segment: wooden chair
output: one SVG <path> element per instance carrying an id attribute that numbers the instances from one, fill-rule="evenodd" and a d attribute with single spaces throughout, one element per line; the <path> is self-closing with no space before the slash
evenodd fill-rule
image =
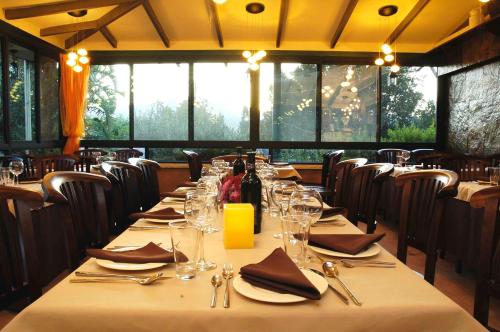
<path id="1" fill-rule="evenodd" d="M 130 158 L 129 161 L 130 164 L 136 166 L 141 169 L 142 173 L 141 189 L 142 195 L 142 207 L 143 211 L 150 209 L 154 206 L 159 202 L 161 198 L 159 190 L 159 185 L 157 172 L 162 167 L 156 162 L 151 160 L 135 158 Z"/>
<path id="2" fill-rule="evenodd" d="M 39 178 L 43 178 L 46 174 L 57 171 L 75 171 L 75 164 L 77 161 L 74 157 L 68 156 L 52 156 L 50 157 L 36 158 L 37 169 L 37 173 Z"/>
<path id="3" fill-rule="evenodd" d="M 42 281 L 40 278 L 40 267 L 35 239 L 33 222 L 31 213 L 33 209 L 37 209 L 43 206 L 43 198 L 40 193 L 16 187 L 10 187 L 0 186 L 0 304 L 0 308 L 3 308 L 12 301 L 28 296 L 32 302 L 42 294 Z M 13 206 L 9 207 L 8 200 L 12 200 Z"/>
<path id="4" fill-rule="evenodd" d="M 196 152 L 187 150 L 183 150 L 183 153 L 187 158 L 190 171 L 190 181 L 195 182 L 201 177 L 202 166 L 202 162 L 200 156 Z"/>
<path id="5" fill-rule="evenodd" d="M 421 164 L 421 158 L 427 156 L 431 154 L 436 153 L 436 150 L 432 149 L 415 149 L 411 151 L 411 156 L 410 161 L 415 164 Z"/>
<path id="6" fill-rule="evenodd" d="M 476 192 L 471 196 L 470 203 L 472 208 L 480 210 L 483 216 L 480 222 L 480 244 L 478 262 L 478 269 L 476 272 L 476 278 L 474 308 L 474 317 L 484 326 L 488 327 L 489 305 L 490 296 L 500 297 L 500 247 L 494 236 L 498 231 L 497 225 L 500 220 L 498 212 L 500 197 L 500 186 L 486 188 Z"/>
<path id="7" fill-rule="evenodd" d="M 347 207 L 348 203 L 348 198 L 349 190 L 351 183 L 351 179 L 352 171 L 354 168 L 362 166 L 366 164 L 368 160 L 365 158 L 356 158 L 342 161 L 333 167 L 333 171 L 331 175 L 331 180 L 329 184 L 331 189 L 334 193 L 333 201 L 333 205 L 337 207 Z"/>
<path id="8" fill-rule="evenodd" d="M 77 162 L 75 166 L 78 171 L 82 171 L 90 173 L 91 171 L 91 165 L 97 164 L 97 159 L 98 157 L 107 155 L 108 153 L 107 151 L 100 149 L 84 149 L 82 150 L 78 150 L 73 153 L 76 158 Z"/>
<path id="9" fill-rule="evenodd" d="M 446 163 L 449 170 L 453 170 L 459 175 L 460 181 L 467 181 L 482 180 L 489 181 L 489 177 L 488 168 L 492 166 L 492 160 L 489 158 L 485 158 L 466 156 L 455 156 L 453 157 L 447 158 Z"/>
<path id="10" fill-rule="evenodd" d="M 113 198 L 113 201 L 121 200 L 123 205 L 122 211 L 114 211 L 115 215 L 115 220 L 118 230 L 121 230 L 130 225 L 129 216 L 130 215 L 137 212 L 144 211 L 142 207 L 141 188 L 141 184 L 143 176 L 142 172 L 140 168 L 131 164 L 117 161 L 109 161 L 101 164 L 101 171 L 113 184 L 115 188 L 113 190 L 118 196 Z"/>
<path id="11" fill-rule="evenodd" d="M 398 158 L 403 152 L 407 152 L 410 153 L 410 151 L 402 149 L 381 149 L 376 152 L 376 162 L 379 163 L 385 163 L 398 164 Z"/>
<path id="12" fill-rule="evenodd" d="M 452 154 L 445 152 L 433 152 L 435 153 L 430 153 L 421 157 L 420 158 L 420 162 L 422 165 L 424 169 L 445 169 L 448 167 L 447 164 L 447 160 L 453 156 Z"/>
<path id="13" fill-rule="evenodd" d="M 11 154 L 13 155 L 8 155 L 0 157 L 0 162 L 2 167 L 9 167 L 10 162 L 15 160 L 22 161 L 24 165 L 24 169 L 23 173 L 19 175 L 20 181 L 27 180 L 33 180 L 38 179 L 36 172 L 36 168 L 34 162 L 35 158 L 29 155 L 21 154 Z"/>
<path id="14" fill-rule="evenodd" d="M 331 177 L 334 168 L 340 161 L 345 150 L 337 150 L 335 151 L 331 151 L 323 155 L 322 171 L 321 176 L 321 185 L 309 184 L 303 184 L 306 188 L 315 190 L 319 192 L 323 197 L 324 201 L 328 203 L 332 203 L 331 201 L 333 197 L 333 191 L 331 190 L 330 181 L 335 181 Z"/>
<path id="15" fill-rule="evenodd" d="M 144 155 L 143 154 L 142 152 L 138 150 L 130 148 L 131 149 L 123 149 L 117 150 L 115 151 L 116 155 L 116 161 L 124 162 L 128 162 L 129 157 L 130 158 L 138 158 Z"/>
<path id="16" fill-rule="evenodd" d="M 106 203 L 105 192 L 111 189 L 111 183 L 106 177 L 96 174 L 65 171 L 48 173 L 43 179 L 43 184 L 44 196 L 46 200 L 60 205 L 62 217 L 65 223 L 66 240 L 69 253 L 73 265 L 77 265 L 80 259 L 85 256 L 85 249 L 89 247 L 102 247 L 109 242 L 109 223 Z"/>
<path id="17" fill-rule="evenodd" d="M 433 285 L 435 273 L 435 268 L 437 257 L 437 243 L 443 217 L 444 208 L 446 199 L 456 196 L 459 183 L 458 175 L 455 172 L 446 170 L 422 170 L 402 174 L 396 177 L 395 183 L 397 187 L 402 187 L 402 191 L 400 212 L 397 256 L 400 261 L 406 264 L 407 250 L 408 245 L 412 245 L 425 252 L 426 256 L 425 271 L 424 278 Z"/>
<path id="18" fill-rule="evenodd" d="M 352 169 L 352 174 L 350 182 L 350 188 L 347 205 L 348 213 L 348 218 L 355 226 L 360 221 L 367 223 L 367 233 L 374 233 L 376 226 L 376 215 L 379 199 L 381 192 L 382 185 L 394 170 L 393 164 L 389 163 L 376 163 L 362 166 Z"/>

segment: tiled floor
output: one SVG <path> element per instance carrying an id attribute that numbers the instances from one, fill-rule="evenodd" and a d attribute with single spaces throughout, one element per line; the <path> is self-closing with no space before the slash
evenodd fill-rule
<path id="1" fill-rule="evenodd" d="M 454 270 L 454 263 L 439 259 L 437 266 L 436 272 L 435 286 L 442 292 L 470 313 L 473 311 L 474 293 L 474 276 L 470 273 L 457 274 Z M 386 236 L 382 239 L 381 244 L 394 255 L 396 254 L 397 244 L 397 233 L 393 228 L 383 224 L 379 224 L 376 232 L 385 232 Z M 418 272 L 423 273 L 424 269 L 425 256 L 416 249 L 409 248 L 407 262 L 408 266 Z M 493 299 L 490 305 L 490 325 L 500 330 L 500 301 Z M 0 329 L 4 327 L 16 314 L 6 311 L 0 311 Z M 361 223 L 360 228 L 364 227 Z"/>

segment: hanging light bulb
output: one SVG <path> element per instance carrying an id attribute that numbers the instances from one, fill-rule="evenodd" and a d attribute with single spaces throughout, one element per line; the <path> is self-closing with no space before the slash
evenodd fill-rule
<path id="1" fill-rule="evenodd" d="M 384 64 L 384 60 L 383 59 L 379 57 L 379 58 L 376 59 L 374 63 L 379 66 L 382 66 Z"/>
<path id="2" fill-rule="evenodd" d="M 258 60 L 260 60 L 266 56 L 267 55 L 266 51 L 262 50 L 259 50 L 255 55 Z"/>
<path id="3" fill-rule="evenodd" d="M 350 84 L 350 82 L 346 81 L 340 83 L 341 87 L 348 87 Z"/>
<path id="4" fill-rule="evenodd" d="M 72 59 L 68 59 L 66 62 L 67 65 L 71 67 L 75 66 L 76 64 L 76 60 Z"/>
<path id="5" fill-rule="evenodd" d="M 259 64 L 255 63 L 251 63 L 249 67 L 252 71 L 257 71 L 259 68 Z"/>
<path id="6" fill-rule="evenodd" d="M 352 79 L 352 75 L 348 74 L 347 76 L 346 74 L 346 80 L 348 80 Z"/>
<path id="7" fill-rule="evenodd" d="M 387 54 L 386 56 L 385 54 L 384 60 L 387 62 L 392 62 L 394 59 L 394 55 L 392 54 Z"/>
<path id="8" fill-rule="evenodd" d="M 390 45 L 386 43 L 384 43 L 381 47 L 381 49 L 384 54 L 388 54 L 392 53 L 392 49 Z"/>
<path id="9" fill-rule="evenodd" d="M 400 71 L 400 66 L 396 64 L 393 64 L 390 68 L 390 69 L 392 73 L 396 73 Z"/>
<path id="10" fill-rule="evenodd" d="M 224 4 L 227 0 L 213 0 L 213 2 L 220 5 L 220 4 Z"/>
<path id="11" fill-rule="evenodd" d="M 82 64 L 86 64 L 89 63 L 89 58 L 85 56 L 81 56 L 83 57 L 80 57 L 78 61 Z"/>
<path id="12" fill-rule="evenodd" d="M 355 93 L 358 91 L 357 87 L 354 87 L 354 85 L 351 89 L 352 92 Z"/>
<path id="13" fill-rule="evenodd" d="M 78 73 L 82 71 L 83 69 L 84 68 L 80 65 L 78 64 L 74 66 L 73 69 L 74 71 Z"/>
<path id="14" fill-rule="evenodd" d="M 72 51 L 73 52 L 68 53 L 67 55 L 68 59 L 75 60 L 79 57 L 78 56 L 77 53 Z"/>
<path id="15" fill-rule="evenodd" d="M 253 55 L 252 54 L 250 51 L 246 50 L 245 49 L 242 54 L 244 58 L 248 59 L 249 58 Z"/>
<path id="16" fill-rule="evenodd" d="M 81 48 L 77 50 L 77 54 L 80 56 L 87 56 L 88 54 L 87 50 L 83 48 Z"/>

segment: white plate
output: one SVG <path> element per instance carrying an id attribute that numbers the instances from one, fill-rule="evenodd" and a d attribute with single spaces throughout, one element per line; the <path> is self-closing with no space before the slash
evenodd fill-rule
<path id="1" fill-rule="evenodd" d="M 361 252 L 355 255 L 334 251 L 316 247 L 309 245 L 308 247 L 315 252 L 329 256 L 339 257 L 346 258 L 364 258 L 371 257 L 376 255 L 381 251 L 381 247 L 376 243 L 374 243 L 364 251 Z"/>
<path id="2" fill-rule="evenodd" d="M 147 218 L 149 219 L 140 219 L 143 221 L 153 223 L 166 224 L 170 224 L 170 222 L 176 222 L 185 221 L 187 220 L 183 218 L 175 219 L 153 219 Z"/>
<path id="3" fill-rule="evenodd" d="M 309 299 L 303 297 L 291 294 L 274 292 L 272 291 L 254 286 L 242 279 L 243 278 L 239 275 L 233 280 L 233 286 L 236 291 L 242 295 L 255 300 L 264 302 L 275 303 L 292 303 L 305 301 Z M 318 290 L 322 295 L 328 288 L 328 283 L 324 278 L 308 270 L 300 270 Z"/>
<path id="4" fill-rule="evenodd" d="M 185 198 L 168 197 L 165 198 L 161 200 L 163 201 L 161 202 L 166 203 L 182 203 L 182 205 L 185 201 Z"/>
<path id="5" fill-rule="evenodd" d="M 194 191 L 197 189 L 194 187 L 180 187 L 176 189 L 175 188 L 174 192 L 183 193 L 185 193 L 189 191 Z"/>
<path id="6" fill-rule="evenodd" d="M 107 260 L 100 259 L 96 259 L 96 263 L 100 266 L 106 268 L 115 270 L 136 271 L 141 271 L 155 269 L 167 265 L 167 263 L 146 263 L 142 264 L 128 263 L 123 263 L 115 262 Z M 138 249 L 135 247 L 128 248 L 122 248 L 111 250 L 114 251 L 125 251 L 134 249 Z"/>

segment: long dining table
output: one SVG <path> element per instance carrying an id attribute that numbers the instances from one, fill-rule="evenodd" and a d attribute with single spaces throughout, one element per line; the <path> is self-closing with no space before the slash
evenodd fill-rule
<path id="1" fill-rule="evenodd" d="M 236 273 L 246 264 L 259 262 L 282 244 L 281 240 L 273 238 L 273 234 L 280 230 L 280 220 L 264 214 L 262 232 L 255 236 L 254 249 L 223 249 L 223 231 L 205 235 L 205 257 L 216 262 L 218 266 L 217 270 L 198 273 L 194 279 L 185 281 L 174 278 L 162 280 L 146 287 L 133 283 L 70 283 L 70 279 L 76 276 L 72 273 L 21 312 L 6 326 L 4 331 L 169 331 L 307 331 L 446 331 L 487 331 L 471 315 L 382 248 L 376 259 L 395 262 L 396 268 L 378 268 L 364 267 L 350 268 L 340 267 L 341 276 L 363 302 L 362 306 L 344 304 L 330 289 L 317 301 L 310 300 L 293 304 L 272 304 L 249 299 L 231 289 L 231 308 L 223 308 L 220 303 L 215 309 L 209 306 L 212 289 L 210 279 L 214 273 L 221 273 L 222 265 L 227 262 L 232 263 Z M 111 242 L 107 247 L 121 245 L 142 245 L 151 242 L 160 242 L 167 246 L 170 242 L 169 229 L 134 230 L 128 229 Z M 338 220 L 344 226 L 312 227 L 312 233 L 362 233 L 341 215 Z M 97 265 L 95 258 L 90 258 L 76 270 L 82 271 L 113 272 Z M 157 270 L 169 277 L 175 274 L 174 263 Z M 182 204 L 161 202 L 150 210 L 162 209 L 168 206 L 180 208 Z M 313 259 L 309 265 L 321 270 L 319 260 Z M 153 225 L 144 220 L 137 220 L 136 225 Z M 222 216 L 218 215 L 216 226 L 222 228 Z M 334 280 L 330 280 L 340 290 Z M 218 294 L 222 297 L 223 289 Z"/>

